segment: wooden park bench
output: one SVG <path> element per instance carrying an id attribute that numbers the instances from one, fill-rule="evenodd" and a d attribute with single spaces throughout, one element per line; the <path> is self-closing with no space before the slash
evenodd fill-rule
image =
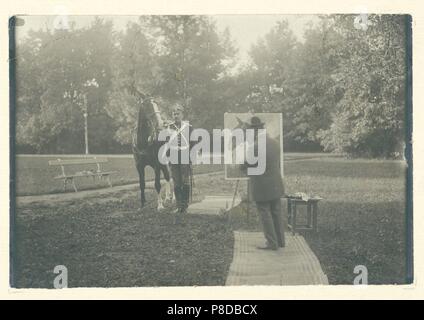
<path id="1" fill-rule="evenodd" d="M 97 176 L 101 181 L 105 177 L 110 187 L 112 187 L 112 183 L 110 179 L 110 175 L 118 171 L 103 171 L 101 165 L 102 163 L 106 163 L 108 160 L 105 158 L 99 158 L 93 157 L 95 158 L 74 159 L 66 160 L 59 159 L 55 160 L 49 160 L 49 166 L 61 166 L 61 174 L 53 178 L 56 179 L 63 180 L 63 185 L 64 191 L 66 191 L 66 187 L 69 181 L 71 183 L 75 192 L 78 191 L 74 181 L 75 178 L 84 177 L 92 177 L 94 182 Z M 64 169 L 68 166 L 85 166 L 85 170 L 72 173 L 69 173 Z M 94 164 L 97 166 L 97 170 L 92 168 Z"/>

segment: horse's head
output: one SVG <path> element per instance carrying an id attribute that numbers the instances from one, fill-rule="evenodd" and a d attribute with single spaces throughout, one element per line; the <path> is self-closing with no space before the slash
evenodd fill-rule
<path id="1" fill-rule="evenodd" d="M 157 119 L 155 110 L 154 103 L 151 98 L 145 98 L 139 105 L 139 122 L 141 122 L 145 125 L 147 121 L 150 126 L 157 127 Z"/>
<path id="2" fill-rule="evenodd" d="M 150 145 L 153 141 L 157 139 L 158 133 L 163 124 L 163 121 L 160 115 L 159 109 L 153 98 L 141 92 L 133 84 L 127 87 L 130 94 L 135 97 L 138 110 L 137 118 L 136 123 L 137 123 L 136 128 L 133 135 L 133 146 L 140 150 Z"/>
<path id="3" fill-rule="evenodd" d="M 136 137 L 136 141 L 135 145 L 140 149 L 144 148 L 155 141 L 162 125 L 162 121 L 157 104 L 156 104 L 152 98 L 147 97 L 138 103 L 139 107 L 138 112 L 137 126 Z"/>

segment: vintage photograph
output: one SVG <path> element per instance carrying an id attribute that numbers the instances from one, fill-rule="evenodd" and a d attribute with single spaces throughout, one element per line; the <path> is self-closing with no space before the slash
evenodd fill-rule
<path id="1" fill-rule="evenodd" d="M 412 202 L 412 115 L 411 16 L 396 14 L 265 15 L 154 15 L 120 16 L 18 15 L 9 20 L 11 87 L 10 122 L 11 126 L 10 287 L 15 288 L 153 287 L 335 285 L 396 285 L 413 283 Z M 235 147 L 248 159 L 248 150 L 253 152 L 258 162 L 224 163 L 226 151 Z M 228 147 L 220 131 L 242 129 L 241 144 Z"/>

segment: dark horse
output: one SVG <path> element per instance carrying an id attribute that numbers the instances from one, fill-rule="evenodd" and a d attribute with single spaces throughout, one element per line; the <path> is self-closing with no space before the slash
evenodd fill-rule
<path id="1" fill-rule="evenodd" d="M 160 177 L 162 171 L 166 182 L 166 200 L 172 200 L 172 196 L 170 184 L 170 175 L 167 165 L 161 164 L 158 158 L 158 154 L 160 147 L 165 143 L 158 141 L 157 137 L 163 122 L 158 108 L 155 102 L 150 98 L 134 89 L 130 91 L 135 95 L 139 107 L 137 123 L 133 133 L 133 141 L 132 145 L 135 162 L 139 176 L 139 182 L 141 193 L 141 208 L 145 205 L 146 201 L 145 196 L 145 167 L 149 166 L 153 168 L 155 173 L 155 188 L 157 192 L 158 200 L 158 210 L 163 209 L 163 201 L 160 193 L 161 189 Z"/>

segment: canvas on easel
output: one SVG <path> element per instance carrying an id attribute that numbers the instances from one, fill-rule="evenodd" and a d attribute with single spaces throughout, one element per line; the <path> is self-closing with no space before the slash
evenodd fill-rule
<path id="1" fill-rule="evenodd" d="M 281 113 L 224 113 L 224 128 L 232 130 L 239 128 L 241 128 L 242 124 L 248 124 L 253 116 L 258 116 L 265 125 L 264 127 L 268 135 L 279 142 L 280 148 L 280 160 L 281 176 L 284 177 L 283 162 L 283 121 Z M 247 180 L 248 178 L 246 170 L 243 170 L 241 164 L 225 164 L 225 180 Z M 235 153 L 236 148 L 244 148 L 244 145 L 235 145 L 232 140 L 231 143 L 227 143 L 224 147 L 224 152 L 232 152 L 232 156 L 235 157 L 236 151 Z"/>

